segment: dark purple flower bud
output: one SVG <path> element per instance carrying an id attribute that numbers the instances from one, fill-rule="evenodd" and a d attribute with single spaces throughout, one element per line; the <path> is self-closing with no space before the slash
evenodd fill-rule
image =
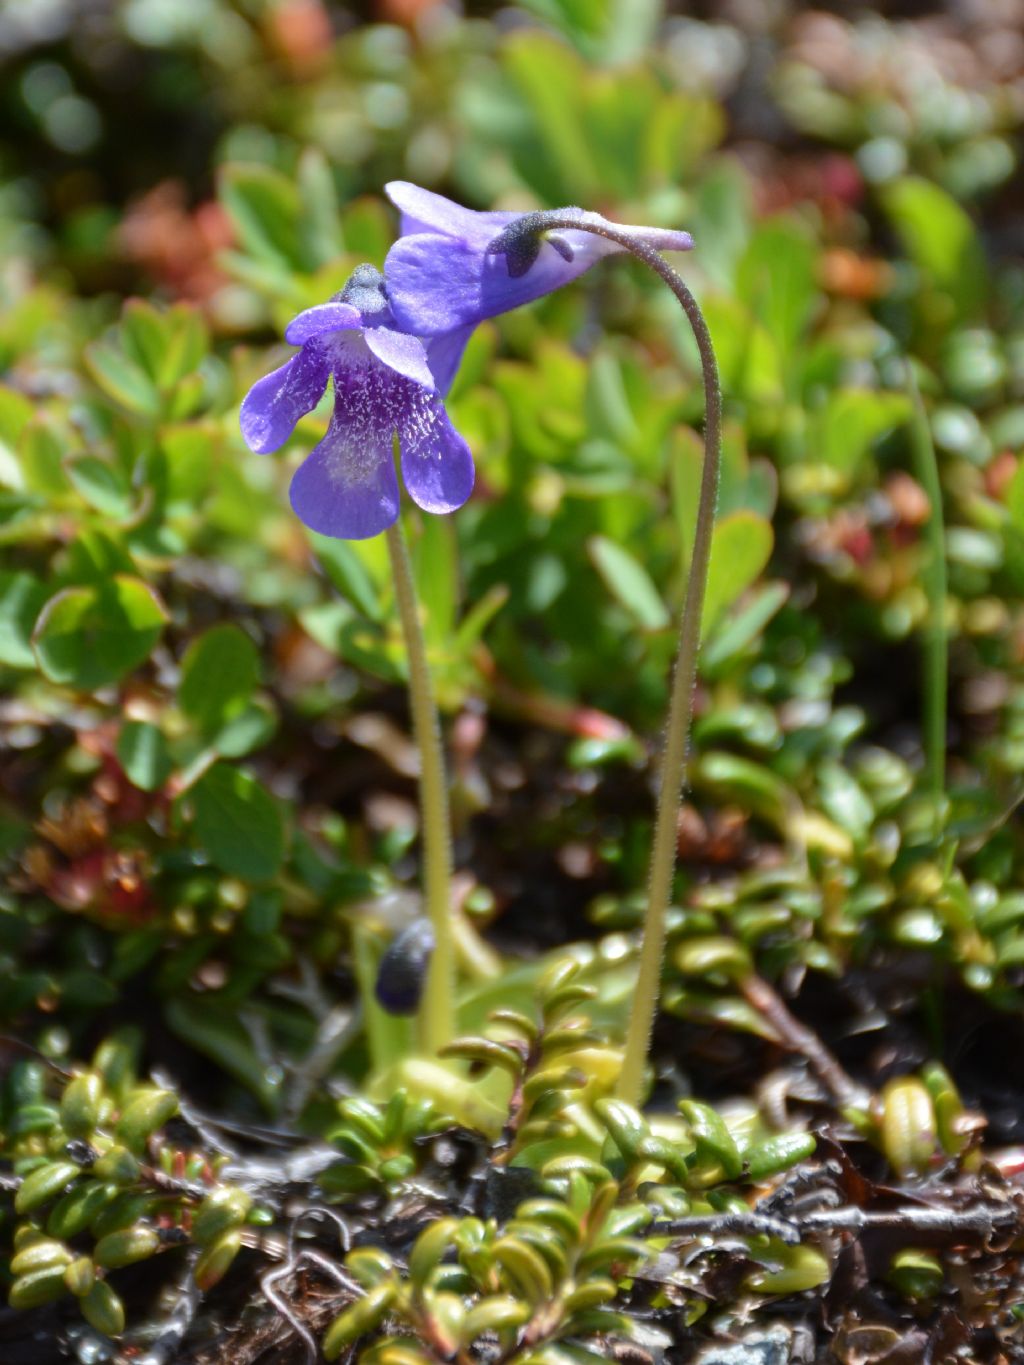
<path id="1" fill-rule="evenodd" d="M 259 454 L 274 451 L 288 439 L 299 419 L 318 404 L 332 378 L 335 408 L 326 434 L 297 471 L 291 485 L 291 503 L 299 518 L 313 530 L 332 537 L 358 539 L 374 536 L 396 522 L 400 498 L 393 457 L 393 439 L 398 436 L 402 476 L 411 498 L 427 512 L 448 513 L 463 505 L 473 488 L 474 472 L 470 449 L 450 424 L 443 402 L 471 329 L 425 342 L 397 328 L 381 273 L 369 265 L 358 266 L 342 291 L 327 303 L 305 310 L 288 325 L 285 339 L 302 349 L 283 366 L 257 382 L 243 401 L 239 422 L 248 447 Z"/>
<path id="2" fill-rule="evenodd" d="M 657 250 L 688 251 L 694 244 L 688 232 L 608 223 L 601 215 L 580 209 L 558 209 L 558 218 L 577 217 L 582 230 L 562 226 L 554 233 L 544 231 L 545 213 L 475 212 L 407 182 L 390 182 L 385 191 L 402 213 L 402 236 L 387 255 L 385 273 L 392 312 L 401 327 L 422 337 L 448 335 L 536 299 L 576 279 L 602 257 L 625 250 L 623 246 L 582 229 L 588 226 L 610 226 Z"/>
<path id="3" fill-rule="evenodd" d="M 429 963 L 435 944 L 433 929 L 427 919 L 418 919 L 396 935 L 383 954 L 379 965 L 375 989 L 376 999 L 388 1013 L 395 1015 L 412 1015 L 417 1011 L 424 987 Z"/>

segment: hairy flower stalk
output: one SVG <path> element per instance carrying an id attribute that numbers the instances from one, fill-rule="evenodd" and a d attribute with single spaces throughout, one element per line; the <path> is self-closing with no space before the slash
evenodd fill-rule
<path id="1" fill-rule="evenodd" d="M 334 411 L 325 436 L 302 463 L 291 481 L 291 502 L 298 517 L 314 531 L 337 538 L 364 539 L 385 531 L 409 666 L 409 687 L 414 733 L 419 753 L 424 897 L 433 935 L 433 949 L 419 1015 L 420 1046 L 434 1056 L 454 1034 L 455 955 L 452 919 L 450 822 L 441 734 L 408 557 L 399 522 L 399 486 L 395 463 L 395 441 L 406 490 L 423 511 L 449 513 L 466 502 L 473 485 L 473 463 L 467 444 L 451 425 L 443 403 L 469 334 L 466 328 L 425 341 L 396 327 L 383 275 L 370 265 L 358 266 L 343 290 L 329 302 L 306 310 L 288 325 L 286 339 L 301 348 L 284 366 L 258 381 L 243 401 L 240 416 L 241 430 L 249 447 L 259 453 L 275 451 L 289 438 L 299 418 L 316 406 L 331 380 L 334 388 Z"/>
<path id="2" fill-rule="evenodd" d="M 707 324 L 691 291 L 653 245 L 631 229 L 620 227 L 576 208 L 532 214 L 511 224 L 490 245 L 489 252 L 505 256 L 510 277 L 524 277 L 538 257 L 544 234 L 582 231 L 595 234 L 627 251 L 655 271 L 673 292 L 685 313 L 700 351 L 705 401 L 705 449 L 694 540 L 672 680 L 669 710 L 659 776 L 659 792 L 648 882 L 648 897 L 638 979 L 628 1025 L 623 1065 L 615 1090 L 620 1098 L 635 1106 L 641 1102 L 645 1067 L 658 1002 L 664 951 L 666 915 L 670 901 L 676 860 L 678 823 L 692 715 L 703 604 L 708 571 L 720 467 L 721 395 L 717 364 Z M 563 237 L 546 237 L 563 258 L 572 248 Z"/>
<path id="3" fill-rule="evenodd" d="M 453 908 L 451 886 L 452 863 L 449 808 L 441 729 L 418 611 L 410 563 L 400 523 L 388 527 L 386 536 L 408 661 L 408 681 L 414 736 L 420 759 L 419 781 L 423 852 L 423 894 L 433 939 L 424 993 L 419 1008 L 419 1045 L 426 1055 L 435 1056 L 454 1037 L 456 972 L 452 920 Z"/>

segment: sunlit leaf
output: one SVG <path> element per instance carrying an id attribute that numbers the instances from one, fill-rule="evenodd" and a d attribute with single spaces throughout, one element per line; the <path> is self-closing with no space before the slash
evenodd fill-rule
<path id="1" fill-rule="evenodd" d="M 42 670 L 52 681 L 91 691 L 119 680 L 146 660 L 160 636 L 168 614 L 154 590 L 140 580 L 120 574 L 104 583 L 64 589 L 49 601 L 36 624 L 32 644 Z"/>

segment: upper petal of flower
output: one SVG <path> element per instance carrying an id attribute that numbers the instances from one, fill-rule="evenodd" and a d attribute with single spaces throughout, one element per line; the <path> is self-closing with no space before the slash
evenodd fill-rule
<path id="1" fill-rule="evenodd" d="M 428 337 L 472 325 L 542 297 L 577 278 L 602 257 L 624 251 L 624 247 L 608 239 L 576 228 L 557 231 L 562 251 L 542 238 L 536 259 L 523 274 L 512 277 L 505 257 L 487 251 L 497 234 L 494 222 L 486 225 L 487 239 L 480 231 L 455 233 L 433 230 L 404 236 L 390 249 L 384 268 L 393 315 L 401 328 Z M 662 229 L 608 224 L 659 250 L 688 250 L 694 245 L 688 233 Z M 579 219 L 599 226 L 608 223 L 598 214 L 579 214 Z M 507 222 L 519 215 L 501 215 Z M 478 220 L 499 215 L 474 215 Z M 471 211 L 462 209 L 458 221 Z"/>
<path id="2" fill-rule="evenodd" d="M 315 407 L 325 391 L 329 372 L 327 361 L 317 345 L 306 347 L 281 367 L 262 378 L 251 388 L 243 401 L 240 412 L 240 425 L 245 442 L 255 453 L 267 453 L 278 449 L 288 438 L 300 418 Z"/>
<path id="3" fill-rule="evenodd" d="M 359 310 L 348 303 L 333 300 L 304 310 L 288 324 L 285 333 L 286 340 L 293 345 L 302 345 L 312 339 L 333 331 L 359 328 L 364 324 Z"/>
<path id="4" fill-rule="evenodd" d="M 385 185 L 385 192 L 391 201 L 401 212 L 401 234 L 406 235 L 416 232 L 432 232 L 459 238 L 483 247 L 506 225 L 518 215 L 514 213 L 498 211 L 485 212 L 472 210 L 409 182 L 393 181 Z"/>
<path id="5" fill-rule="evenodd" d="M 538 257 L 527 273 L 516 278 L 510 276 L 505 259 L 457 238 L 422 233 L 402 238 L 390 249 L 385 266 L 393 314 L 401 327 L 426 337 L 471 326 L 548 294 L 584 273 L 601 256 L 620 249 L 602 239 L 576 234 L 583 239 L 568 262 L 548 242 L 542 243 Z"/>

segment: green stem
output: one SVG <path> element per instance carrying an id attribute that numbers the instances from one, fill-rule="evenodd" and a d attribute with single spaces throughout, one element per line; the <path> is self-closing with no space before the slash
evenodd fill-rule
<path id="1" fill-rule="evenodd" d="M 543 230 L 574 229 L 588 231 L 615 242 L 655 271 L 674 293 L 688 320 L 700 353 L 705 403 L 704 457 L 696 524 L 671 689 L 671 698 L 660 768 L 658 801 L 648 880 L 648 899 L 637 983 L 628 1025 L 623 1065 L 616 1087 L 616 1096 L 635 1106 L 641 1102 L 645 1068 L 659 996 L 664 953 L 666 916 L 671 897 L 677 852 L 678 824 L 692 716 L 702 616 L 719 479 L 721 444 L 721 392 L 716 358 L 706 322 L 690 289 L 656 250 L 610 224 L 590 225 L 575 214 L 560 218 L 558 212 L 543 214 Z"/>
<path id="2" fill-rule="evenodd" d="M 435 1057 L 455 1034 L 455 960 L 452 921 L 450 818 L 441 731 L 417 604 L 410 562 L 399 521 L 386 531 L 397 604 L 407 652 L 409 692 L 414 736 L 420 756 L 420 798 L 424 901 L 435 939 L 419 1014 L 419 1045 L 424 1054 Z"/>
<path id="3" fill-rule="evenodd" d="M 907 382 L 914 408 L 911 430 L 911 449 L 915 473 L 929 498 L 930 512 L 925 532 L 929 556 L 923 574 L 924 586 L 928 601 L 928 619 L 923 639 L 923 667 L 922 734 L 928 785 L 935 799 L 941 798 L 944 792 L 947 721 L 948 667 L 948 650 L 946 626 L 947 574 L 942 492 L 938 466 L 927 415 L 911 367 L 907 364 Z"/>
<path id="4" fill-rule="evenodd" d="M 637 1107 L 643 1095 L 645 1067 L 659 998 L 664 951 L 666 915 L 671 898 L 678 844 L 678 825 L 692 717 L 704 598 L 708 572 L 719 476 L 721 399 L 717 366 L 708 329 L 692 295 L 681 282 L 678 293 L 700 350 L 705 396 L 705 447 L 696 525 L 671 688 L 670 704 L 660 770 L 658 802 L 648 876 L 648 901 L 637 984 L 627 1032 L 623 1066 L 616 1089 L 618 1097 Z"/>

